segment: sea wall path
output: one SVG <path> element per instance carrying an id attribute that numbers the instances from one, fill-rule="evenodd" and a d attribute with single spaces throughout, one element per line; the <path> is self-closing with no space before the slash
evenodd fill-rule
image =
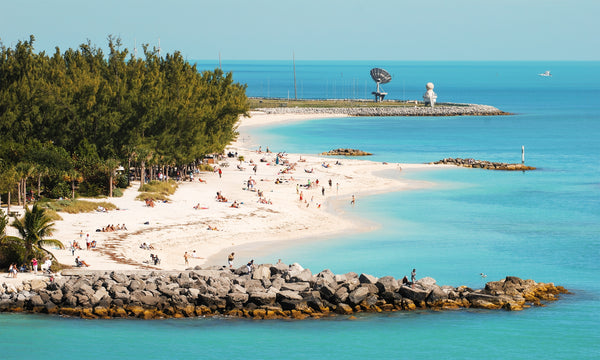
<path id="1" fill-rule="evenodd" d="M 257 108 L 252 110 L 263 112 L 267 114 L 345 114 L 351 116 L 481 116 L 504 115 L 512 115 L 495 107 L 487 105 L 471 104 L 441 104 L 434 107 L 414 106 L 349 107 L 285 107 Z"/>
<path id="2" fill-rule="evenodd" d="M 378 278 L 367 274 L 335 274 L 328 270 L 315 274 L 297 264 L 289 265 L 279 263 L 258 265 L 250 274 L 245 266 L 237 269 L 217 268 L 198 268 L 181 271 L 111 271 L 63 270 L 61 277 L 41 277 L 18 284 L 3 284 L 0 288 L 0 312 L 25 312 L 55 314 L 88 318 L 104 318 L 127 317 L 148 319 L 178 317 L 212 316 L 216 315 L 260 319 L 291 318 L 295 319 L 316 318 L 339 314 L 350 315 L 361 312 L 408 311 L 418 309 L 431 309 L 435 310 L 469 308 L 521 310 L 532 305 L 540 306 L 546 301 L 556 300 L 558 294 L 568 292 L 562 287 L 509 276 L 502 280 L 487 283 L 485 288 L 476 290 L 466 287 L 439 286 L 433 278 L 421 278 L 414 284 L 406 284 L 390 276 Z"/>

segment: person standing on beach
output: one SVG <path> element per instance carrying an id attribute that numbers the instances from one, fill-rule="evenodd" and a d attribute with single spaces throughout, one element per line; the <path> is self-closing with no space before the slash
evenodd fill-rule
<path id="1" fill-rule="evenodd" d="M 355 197 L 356 196 L 352 195 L 351 205 L 354 205 L 355 203 Z"/>
<path id="2" fill-rule="evenodd" d="M 186 267 L 188 264 L 189 266 L 189 255 L 187 251 L 186 251 L 184 255 L 184 259 Z"/>
<path id="3" fill-rule="evenodd" d="M 222 176 L 222 171 L 220 167 L 218 170 L 219 178 L 223 177 Z"/>
<path id="4" fill-rule="evenodd" d="M 229 268 L 233 268 L 234 254 L 234 252 L 232 252 L 228 257 L 228 262 Z"/>
<path id="5" fill-rule="evenodd" d="M 86 250 L 89 250 L 90 248 L 91 243 L 90 238 L 89 232 L 87 235 L 86 233 Z"/>
<path id="6" fill-rule="evenodd" d="M 37 275 L 38 266 L 38 262 L 36 258 L 35 257 L 31 260 L 33 272 Z"/>
<path id="7" fill-rule="evenodd" d="M 257 165 L 255 164 L 253 168 L 253 170 L 256 176 L 257 170 Z"/>
<path id="8" fill-rule="evenodd" d="M 326 188 L 322 187 L 322 193 L 323 197 L 325 194 L 325 189 Z"/>
<path id="9" fill-rule="evenodd" d="M 414 267 L 411 273 L 411 287 L 414 288 L 414 285 L 416 281 L 416 270 Z"/>

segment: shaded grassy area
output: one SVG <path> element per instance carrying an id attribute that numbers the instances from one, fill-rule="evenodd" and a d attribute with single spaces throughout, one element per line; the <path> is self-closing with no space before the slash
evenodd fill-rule
<path id="1" fill-rule="evenodd" d="M 320 100 L 310 99 L 294 100 L 270 98 L 249 98 L 250 109 L 263 108 L 294 107 L 305 108 L 345 108 L 368 107 L 404 107 L 408 106 L 412 107 L 416 106 L 420 107 L 424 106 L 422 102 L 415 105 L 414 101 L 408 102 L 404 101 L 388 100 L 376 103 L 372 100 L 352 100 L 330 99 Z"/>
<path id="2" fill-rule="evenodd" d="M 139 190 L 140 194 L 136 196 L 136 200 L 144 200 L 148 199 L 164 201 L 169 200 L 168 196 L 174 194 L 177 189 L 178 185 L 175 181 L 171 180 L 165 182 L 153 181 L 143 185 Z"/>
<path id="3" fill-rule="evenodd" d="M 99 206 L 103 207 L 108 210 L 113 210 L 117 208 L 117 206 L 109 202 L 101 201 L 103 202 L 95 202 L 83 200 L 57 200 L 55 201 L 45 201 L 40 203 L 40 206 L 49 209 L 55 213 L 57 217 L 61 217 L 55 212 L 66 212 L 72 214 L 80 213 L 89 212 L 95 211 Z M 49 214 L 53 214 L 50 211 Z"/>

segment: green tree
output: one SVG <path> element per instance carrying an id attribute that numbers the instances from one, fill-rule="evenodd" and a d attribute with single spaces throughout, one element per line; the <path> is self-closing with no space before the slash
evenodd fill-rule
<path id="1" fill-rule="evenodd" d="M 24 248 L 25 252 L 23 260 L 28 261 L 37 253 L 45 253 L 50 255 L 54 259 L 54 255 L 43 246 L 55 246 L 64 250 L 64 245 L 59 240 L 53 239 L 47 239 L 47 237 L 52 235 L 54 224 L 49 216 L 45 213 L 45 209 L 36 204 L 30 210 L 27 206 L 25 213 L 22 218 L 17 219 L 13 221 L 12 226 L 17 229 L 20 237 L 20 245 Z"/>

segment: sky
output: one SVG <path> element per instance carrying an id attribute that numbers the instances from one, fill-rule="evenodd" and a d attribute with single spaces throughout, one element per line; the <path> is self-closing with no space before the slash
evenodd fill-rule
<path id="1" fill-rule="evenodd" d="M 120 37 L 125 47 L 133 49 L 134 43 L 158 46 L 159 38 L 162 53 L 178 51 L 187 59 L 217 59 L 220 55 L 223 60 L 288 60 L 294 55 L 297 60 L 424 60 L 428 61 L 469 60 L 600 60 L 600 33 L 596 20 L 600 12 L 600 0 L 377 0 L 209 0 L 101 0 L 1 0 L 0 41 L 8 47 L 35 35 L 35 50 L 53 53 L 57 46 L 63 51 L 69 48 L 75 48 L 89 40 L 97 46 L 106 49 L 108 34 Z"/>

